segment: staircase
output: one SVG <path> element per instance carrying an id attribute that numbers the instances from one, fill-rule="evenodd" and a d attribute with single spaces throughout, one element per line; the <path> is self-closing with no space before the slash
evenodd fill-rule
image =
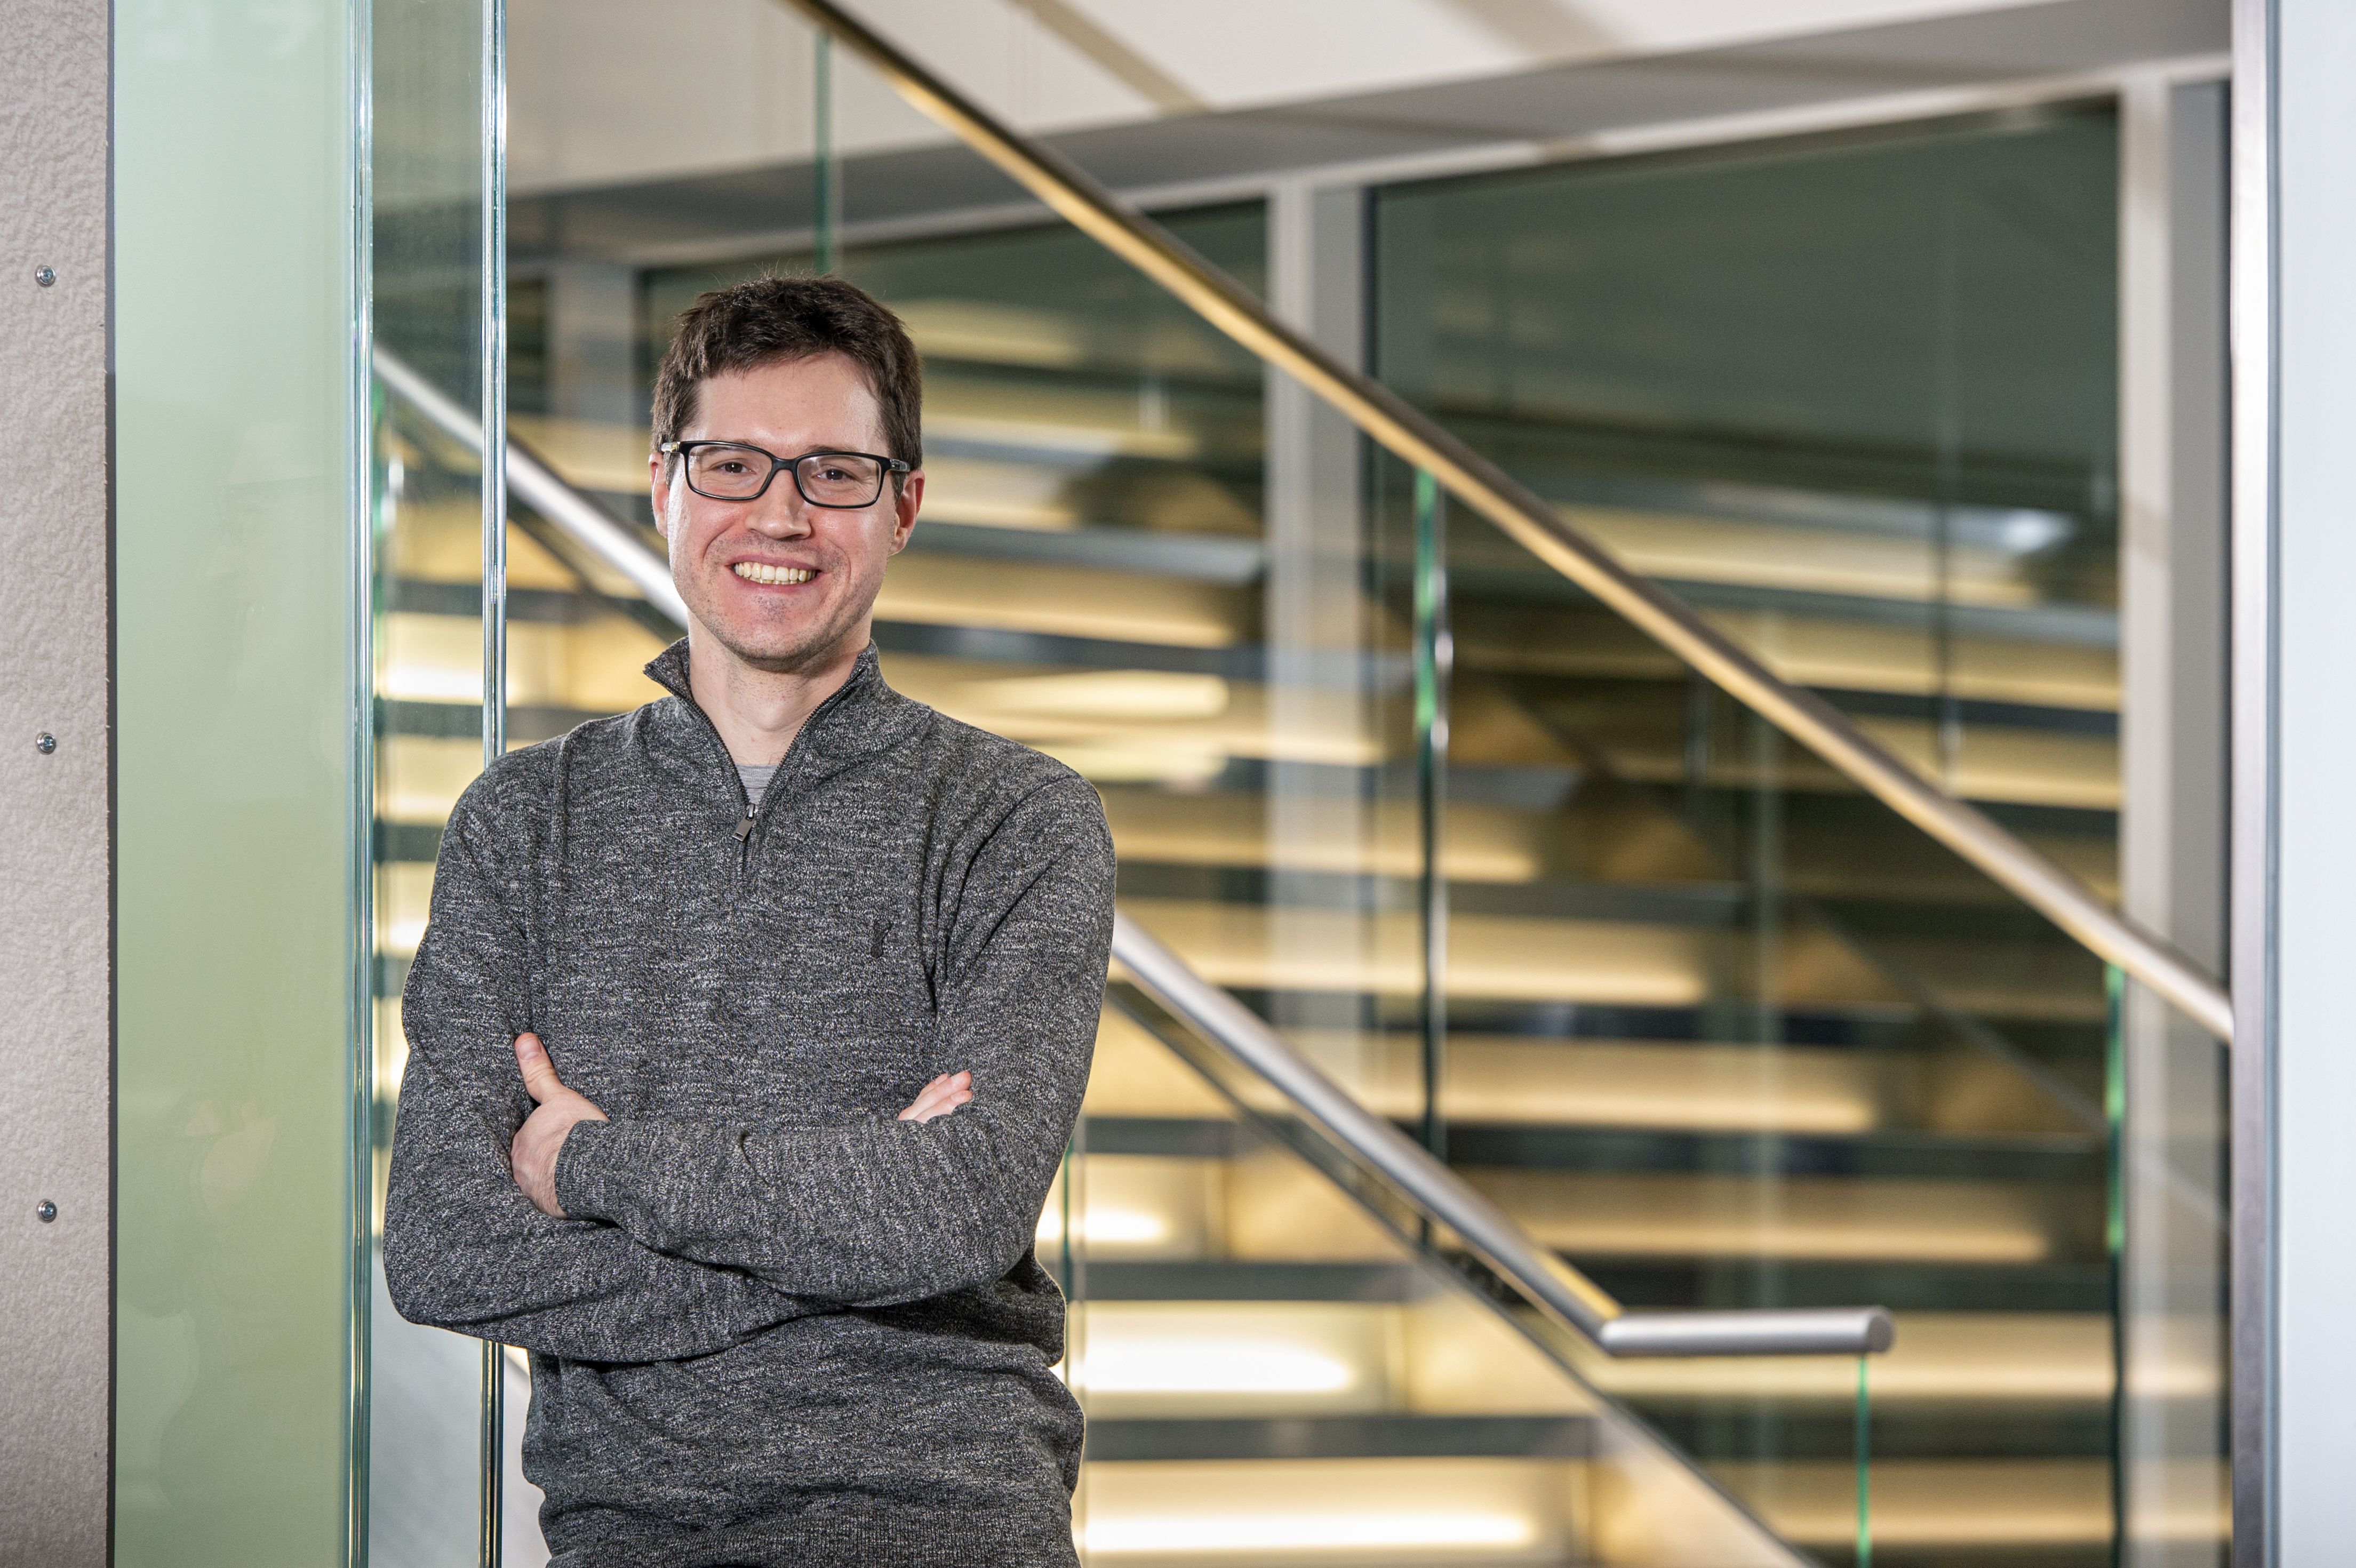
<path id="1" fill-rule="evenodd" d="M 1440 1008 L 1430 1008 L 1412 686 L 1411 539 L 1405 475 L 1374 475 L 1350 667 L 1301 677 L 1267 638 L 1260 368 L 1080 238 L 1021 229 L 851 251 L 842 270 L 903 308 L 927 357 L 927 508 L 877 611 L 886 677 L 903 692 L 1062 757 L 1098 784 L 1119 852 L 1122 907 L 1202 975 L 1240 997 L 1367 1105 L 1417 1134 L 1542 1243 L 1631 1307 L 1889 1305 L 1899 1344 L 1869 1368 L 1872 1553 L 1883 1566 L 2107 1562 L 2114 1370 L 2105 981 L 2083 952 L 1495 536 L 1460 518 L 1450 544 L 1454 659 L 1439 867 L 1448 906 Z M 1352 1195 L 1139 1019 L 1108 1009 L 1082 1127 L 1038 1236 L 1076 1304 L 1066 1374 L 1091 1417 L 1076 1527 L 1092 1564 L 1655 1563 L 1694 1568 L 1851 1559 L 1858 1549 L 1859 1364 L 1849 1360 L 1606 1360 L 1536 1337 L 1441 1235 Z M 1670 576 L 1716 587 L 1713 613 L 2101 887 L 2114 883 L 2115 675 L 2078 616 L 2040 610 L 1951 645 L 1941 710 L 1921 650 L 1870 612 L 1922 603 L 1903 571 L 1826 582 L 1920 519 L 1919 501 L 1575 473 L 1542 479 Z M 423 924 L 440 822 L 479 763 L 479 546 L 466 456 L 395 409 L 388 417 L 379 791 L 381 1125 L 399 1079 L 399 974 Z M 510 532 L 510 735 L 523 744 L 656 696 L 637 669 L 667 639 L 630 587 L 525 514 Z M 643 525 L 644 431 L 524 414 L 514 428 L 573 483 Z M 1181 235 L 1248 281 L 1266 248 L 1257 207 L 1180 216 Z M 776 258 L 645 276 L 648 319 Z M 1470 432 L 1507 456 L 1538 436 L 1505 427 Z M 1972 568 L 2006 582 L 2001 550 Z"/>

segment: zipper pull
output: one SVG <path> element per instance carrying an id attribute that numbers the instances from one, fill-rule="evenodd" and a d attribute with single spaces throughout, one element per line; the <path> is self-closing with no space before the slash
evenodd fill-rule
<path id="1" fill-rule="evenodd" d="M 734 831 L 741 843 L 749 844 L 749 836 L 755 825 L 755 821 L 757 812 L 757 805 L 749 802 L 744 816 L 739 822 Z"/>

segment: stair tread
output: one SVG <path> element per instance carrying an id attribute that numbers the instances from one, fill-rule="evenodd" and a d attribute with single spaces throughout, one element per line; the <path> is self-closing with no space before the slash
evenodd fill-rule
<path id="1" fill-rule="evenodd" d="M 1479 1457 L 1507 1458 L 1581 1458 L 1593 1451 L 1597 1419 L 1583 1415 L 1452 1415 L 1378 1413 L 1328 1416 L 1092 1418 L 1087 1424 L 1087 1458 L 1094 1463 L 1130 1460 Z"/>

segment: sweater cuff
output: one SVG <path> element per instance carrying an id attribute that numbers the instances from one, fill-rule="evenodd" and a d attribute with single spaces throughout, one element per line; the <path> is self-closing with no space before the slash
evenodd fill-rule
<path id="1" fill-rule="evenodd" d="M 567 1218 L 598 1220 L 620 1224 L 622 1211 L 629 1203 L 633 1179 L 631 1153 L 626 1129 L 615 1122 L 591 1119 L 573 1124 L 559 1151 L 552 1179 L 558 1205 Z"/>

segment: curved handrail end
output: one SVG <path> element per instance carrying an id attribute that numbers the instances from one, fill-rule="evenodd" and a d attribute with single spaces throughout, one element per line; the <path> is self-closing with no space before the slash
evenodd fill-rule
<path id="1" fill-rule="evenodd" d="M 1602 1326 L 1601 1347 L 1615 1359 L 1694 1357 L 1837 1355 L 1860 1356 L 1888 1352 L 1895 1342 L 1895 1322 L 1887 1308 L 1749 1309 L 1737 1311 L 1644 1311 L 1625 1313 Z"/>

